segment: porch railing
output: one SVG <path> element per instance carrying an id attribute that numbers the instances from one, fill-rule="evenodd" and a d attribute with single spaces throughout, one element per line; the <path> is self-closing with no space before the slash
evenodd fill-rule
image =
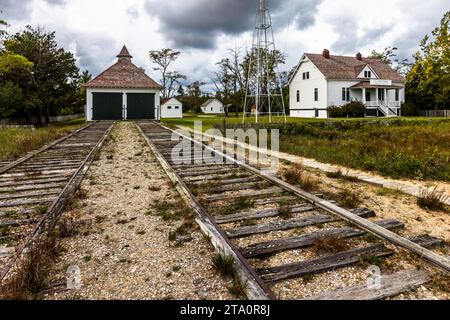
<path id="1" fill-rule="evenodd" d="M 366 101 L 365 104 L 366 107 L 384 107 L 389 108 L 387 107 L 397 108 L 401 106 L 400 102 L 398 101 L 386 101 L 377 100 L 373 101 Z"/>

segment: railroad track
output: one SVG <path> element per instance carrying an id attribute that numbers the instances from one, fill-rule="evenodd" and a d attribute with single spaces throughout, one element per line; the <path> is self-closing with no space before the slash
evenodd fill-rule
<path id="1" fill-rule="evenodd" d="M 0 282 L 4 279 L 20 258 L 23 252 L 42 234 L 55 226 L 65 206 L 74 195 L 97 153 L 113 126 L 113 122 L 95 122 L 86 125 L 70 134 L 14 162 L 6 163 L 0 169 Z"/>
<path id="2" fill-rule="evenodd" d="M 155 122 L 138 122 L 137 126 L 182 197 L 196 213 L 196 221 L 218 251 L 225 255 L 234 257 L 236 269 L 240 278 L 246 285 L 247 296 L 251 299 L 277 299 L 299 280 L 340 271 L 357 266 L 361 269 L 388 258 L 394 260 L 400 255 L 412 253 L 433 265 L 432 272 L 450 272 L 450 260 L 431 249 L 444 245 L 442 240 L 426 235 L 419 235 L 407 238 L 397 234 L 405 227 L 401 220 L 377 220 L 375 212 L 362 208 L 348 210 L 340 207 L 331 201 L 324 200 L 317 194 L 308 193 L 277 178 L 266 174 L 244 163 L 237 161 L 189 138 L 188 150 L 194 155 L 194 145 L 211 157 L 215 154 L 230 161 L 222 164 L 180 164 L 172 159 L 173 147 L 179 144 L 179 139 L 185 137 Z M 367 286 L 367 278 L 360 282 L 343 288 L 320 292 L 303 298 L 310 299 L 380 299 L 392 297 L 417 288 L 430 281 L 430 272 L 410 267 L 381 276 L 381 284 L 374 287 Z M 195 155 L 193 160 L 201 160 L 203 156 Z M 331 247 L 329 251 L 321 252 L 327 245 Z M 341 249 L 336 245 L 341 242 Z"/>

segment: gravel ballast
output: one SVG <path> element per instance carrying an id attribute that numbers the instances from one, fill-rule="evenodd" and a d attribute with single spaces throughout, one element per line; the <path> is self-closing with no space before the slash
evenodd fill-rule
<path id="1" fill-rule="evenodd" d="M 116 125 L 100 154 L 99 158 L 92 166 L 87 179 L 81 184 L 82 195 L 63 216 L 76 221 L 89 221 L 87 225 L 76 230 L 78 234 L 62 240 L 63 253 L 53 267 L 51 281 L 57 282 L 65 279 L 68 266 L 77 265 L 81 271 L 81 290 L 55 292 L 47 294 L 48 299 L 233 299 L 227 288 L 231 281 L 223 278 L 212 268 L 211 260 L 215 253 L 211 244 L 194 225 L 193 230 L 183 237 L 183 241 L 169 241 L 169 234 L 177 229 L 183 223 L 183 218 L 179 217 L 165 221 L 161 215 L 165 209 L 165 202 L 176 204 L 175 207 L 185 206 L 133 123 L 123 122 Z"/>

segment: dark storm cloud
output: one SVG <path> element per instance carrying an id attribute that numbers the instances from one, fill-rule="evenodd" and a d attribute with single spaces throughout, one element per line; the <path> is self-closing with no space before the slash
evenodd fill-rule
<path id="1" fill-rule="evenodd" d="M 118 54 L 121 48 L 112 37 L 107 36 L 103 34 L 97 34 L 89 32 L 77 32 L 63 27 L 61 27 L 56 30 L 56 37 L 59 45 L 67 50 L 71 49 L 76 56 L 78 67 L 83 70 L 87 70 L 95 76 L 114 63 L 116 59 L 115 55 Z"/>
<path id="2" fill-rule="evenodd" d="M 33 0 L 0 0 L 0 9 L 2 12 L 2 18 L 8 22 L 11 21 L 21 21 L 29 19 L 32 10 L 32 6 Z M 66 4 L 67 0 L 43 0 L 51 5 L 57 5 L 61 6 Z"/>
<path id="3" fill-rule="evenodd" d="M 0 9 L 2 12 L 2 18 L 8 22 L 12 20 L 24 20 L 29 18 L 32 8 L 31 9 L 32 0 L 0 0 Z"/>
<path id="4" fill-rule="evenodd" d="M 215 47 L 217 36 L 223 34 L 236 35 L 253 29 L 257 1 L 243 0 L 214 1 L 208 0 L 189 0 L 172 2 L 168 1 L 147 0 L 145 7 L 148 14 L 155 16 L 160 20 L 161 26 L 160 30 L 174 46 L 181 48 L 190 47 L 188 48 L 211 49 Z M 317 6 L 322 1 L 312 0 L 297 1 L 293 0 L 285 0 L 281 1 L 269 1 L 269 7 L 274 17 L 273 23 L 276 28 L 284 26 L 293 22 L 302 28 L 314 24 L 314 16 Z"/>

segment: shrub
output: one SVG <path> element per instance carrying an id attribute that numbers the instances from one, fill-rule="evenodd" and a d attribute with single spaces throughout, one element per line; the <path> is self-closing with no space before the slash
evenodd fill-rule
<path id="1" fill-rule="evenodd" d="M 417 107 L 414 103 L 410 102 L 406 102 L 402 104 L 401 108 L 402 112 L 402 116 L 417 116 L 420 114 L 419 111 Z"/>
<path id="2" fill-rule="evenodd" d="M 365 106 L 359 101 L 352 101 L 347 104 L 341 107 L 339 107 L 333 106 L 328 108 L 328 111 L 329 117 L 334 118 L 339 118 L 346 117 L 353 118 L 364 117 L 365 115 Z"/>
<path id="3" fill-rule="evenodd" d="M 332 106 L 328 108 L 328 116 L 331 118 L 340 118 L 344 117 L 342 107 Z"/>

